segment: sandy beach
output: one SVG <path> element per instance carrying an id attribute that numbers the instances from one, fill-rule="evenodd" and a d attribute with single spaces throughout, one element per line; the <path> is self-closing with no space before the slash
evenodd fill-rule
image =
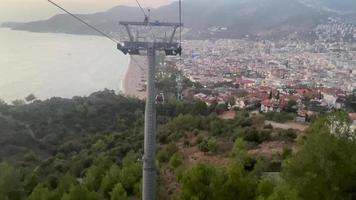
<path id="1" fill-rule="evenodd" d="M 140 99 L 145 99 L 146 95 L 146 82 L 147 58 L 144 56 L 131 56 L 130 61 L 130 63 L 125 75 L 123 83 L 123 90 L 126 95 L 139 98 Z"/>

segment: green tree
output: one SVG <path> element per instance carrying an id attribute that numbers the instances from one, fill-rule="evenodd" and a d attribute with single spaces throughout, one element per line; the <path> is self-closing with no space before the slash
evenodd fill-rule
<path id="1" fill-rule="evenodd" d="M 273 193 L 267 198 L 258 198 L 258 200 L 294 200 L 302 200 L 295 189 L 293 188 L 292 188 L 286 184 L 280 184 L 282 185 L 278 186 L 275 188 Z"/>
<path id="2" fill-rule="evenodd" d="M 115 164 L 111 166 L 111 167 L 102 180 L 100 187 L 101 192 L 107 197 L 109 196 L 109 192 L 112 191 L 113 187 L 120 181 L 120 177 L 121 171 L 119 167 Z"/>
<path id="3" fill-rule="evenodd" d="M 62 195 L 69 192 L 71 187 L 78 184 L 77 180 L 72 176 L 70 174 L 66 174 L 60 178 L 57 189 L 56 189 L 59 194 Z"/>
<path id="4" fill-rule="evenodd" d="M 258 184 L 258 186 L 256 192 L 256 196 L 260 198 L 264 198 L 264 199 L 269 197 L 273 192 L 274 191 L 274 187 L 269 181 L 263 180 Z"/>
<path id="5" fill-rule="evenodd" d="M 246 147 L 247 145 L 245 141 L 241 138 L 238 138 L 235 142 L 233 148 L 231 152 L 232 156 L 236 162 L 240 163 L 244 163 L 248 158 Z"/>
<path id="6" fill-rule="evenodd" d="M 356 150 L 356 143 L 355 138 L 349 131 L 348 119 L 347 114 L 337 113 L 322 118 L 315 123 L 307 130 L 306 135 L 307 136 L 302 149 L 283 164 L 283 176 L 289 185 L 294 186 L 301 198 L 307 200 L 323 200 L 352 199 L 356 197 L 356 191 L 350 188 L 356 188 L 356 179 L 354 178 L 356 173 L 356 156 L 354 153 Z"/>
<path id="7" fill-rule="evenodd" d="M 47 200 L 51 199 L 51 193 L 47 187 L 45 187 L 41 184 L 37 185 L 27 199 L 28 200 Z"/>
<path id="8" fill-rule="evenodd" d="M 209 151 L 209 152 L 216 153 L 218 151 L 219 145 L 219 144 L 216 138 L 212 137 L 207 141 L 207 147 Z"/>
<path id="9" fill-rule="evenodd" d="M 286 107 L 285 111 L 289 113 L 296 113 L 298 109 L 298 106 L 296 101 L 288 101 L 287 107 Z"/>
<path id="10" fill-rule="evenodd" d="M 122 168 L 121 170 L 120 181 L 123 186 L 129 195 L 132 195 L 134 192 L 135 184 L 141 180 L 142 174 L 142 165 L 138 160 L 138 155 L 135 153 L 131 151 L 126 156 L 123 160 Z"/>
<path id="11" fill-rule="evenodd" d="M 79 185 L 75 185 L 77 186 L 72 186 L 69 193 L 64 194 L 61 200 L 100 200 L 100 198 L 99 196 L 96 192 L 92 191 L 92 192 L 89 191 L 85 188 Z"/>
<path id="12" fill-rule="evenodd" d="M 226 177 L 224 181 L 225 182 L 219 181 L 214 188 L 216 191 L 214 195 L 215 197 L 214 199 L 220 198 L 224 200 L 236 199 L 253 200 L 255 196 L 255 192 L 257 185 L 257 177 L 253 173 L 249 173 L 245 171 L 244 166 L 238 163 L 236 163 L 229 167 L 225 173 Z M 219 175 L 221 180 L 224 175 Z M 215 179 L 215 181 L 217 180 L 219 179 Z"/>
<path id="13" fill-rule="evenodd" d="M 34 94 L 29 94 L 31 95 L 29 95 L 24 99 L 28 102 L 32 102 L 37 99 Z"/>
<path id="14" fill-rule="evenodd" d="M 205 102 L 201 101 L 196 101 L 194 105 L 193 110 L 190 112 L 194 115 L 206 115 L 208 111 L 208 108 Z"/>
<path id="15" fill-rule="evenodd" d="M 93 191 L 98 191 L 102 178 L 104 174 L 104 170 L 102 168 L 95 166 L 93 166 L 89 168 L 85 174 L 85 176 L 83 180 L 83 184 L 88 190 Z"/>
<path id="16" fill-rule="evenodd" d="M 11 200 L 21 200 L 24 194 L 24 188 L 23 184 L 21 180 L 21 176 L 20 172 L 13 167 L 7 164 L 7 163 L 4 163 L 0 164 L 0 199 L 5 199 L 7 198 Z"/>
<path id="17" fill-rule="evenodd" d="M 24 100 L 19 100 L 21 99 L 12 101 L 12 104 L 15 106 L 22 106 L 26 104 Z"/>
<path id="18" fill-rule="evenodd" d="M 181 182 L 182 189 L 180 198 L 183 200 L 189 200 L 193 199 L 206 200 L 211 199 L 212 196 L 215 188 L 212 188 L 212 184 L 211 184 L 216 177 L 217 171 L 216 173 L 216 169 L 210 166 L 202 164 L 198 164 L 191 169 L 185 172 L 183 175 Z"/>
<path id="19" fill-rule="evenodd" d="M 111 200 L 126 200 L 128 199 L 126 190 L 124 188 L 121 183 L 117 183 L 110 194 L 111 196 Z"/>
<path id="20" fill-rule="evenodd" d="M 182 155 L 180 153 L 176 153 L 171 157 L 170 161 L 170 165 L 174 168 L 176 168 L 182 165 L 183 161 Z"/>
<path id="21" fill-rule="evenodd" d="M 38 184 L 40 180 L 39 179 L 38 175 L 36 173 L 32 172 L 27 172 L 27 170 L 24 174 L 24 178 L 23 182 L 26 193 L 30 193 Z"/>

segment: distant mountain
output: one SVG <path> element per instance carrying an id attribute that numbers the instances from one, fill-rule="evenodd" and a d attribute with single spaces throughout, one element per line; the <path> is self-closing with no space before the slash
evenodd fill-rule
<path id="1" fill-rule="evenodd" d="M 355 13 L 356 11 L 356 1 L 354 0 L 301 0 L 299 1 L 307 5 L 311 6 L 315 8 L 320 8 L 326 10 L 342 13 Z"/>
<path id="2" fill-rule="evenodd" d="M 329 17 L 343 16 L 344 15 L 350 19 L 354 16 L 352 11 L 356 11 L 356 0 L 218 0 L 185 0 L 183 3 L 183 19 L 186 27 L 190 30 L 188 36 L 209 37 L 226 37 L 235 38 L 247 35 L 283 35 L 296 32 L 307 32 Z M 62 14 L 43 21 L 38 21 L 27 23 L 6 23 L 2 25 L 8 27 L 18 30 L 24 30 L 38 32 L 56 32 L 76 34 L 97 34 L 67 15 Z M 113 35 L 123 33 L 119 31 L 118 20 L 143 20 L 142 14 L 138 8 L 123 6 L 117 6 L 105 12 L 83 15 L 78 15 L 91 24 Z M 155 9 L 152 9 L 152 19 L 163 21 L 178 21 L 178 2 Z M 220 27 L 222 31 L 218 31 Z"/>

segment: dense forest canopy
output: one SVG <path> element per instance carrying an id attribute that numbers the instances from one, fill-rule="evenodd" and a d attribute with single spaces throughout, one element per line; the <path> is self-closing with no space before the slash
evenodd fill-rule
<path id="1" fill-rule="evenodd" d="M 356 143 L 354 133 L 349 127 L 350 121 L 345 113 L 328 114 L 319 118 L 303 133 L 293 130 L 280 130 L 264 124 L 268 115 L 254 114 L 244 110 L 236 111 L 235 118 L 226 120 L 219 117 L 220 109 L 217 105 L 210 107 L 199 101 L 178 101 L 171 99 L 165 103 L 157 105 L 158 125 L 157 139 L 159 143 L 157 155 L 159 199 L 195 200 L 236 199 L 279 200 L 356 199 L 355 162 Z M 0 153 L 1 157 L 0 172 L 0 199 L 13 200 L 107 200 L 140 199 L 142 175 L 142 158 L 144 111 L 144 101 L 116 94 L 112 91 L 107 90 L 85 97 L 75 97 L 71 99 L 55 98 L 44 101 L 29 98 L 29 103 L 10 105 L 0 102 Z M 284 151 L 270 157 L 262 155 L 250 154 L 251 150 L 266 142 L 280 142 L 286 145 Z M 187 159 L 188 150 L 194 150 L 193 154 L 202 156 L 195 161 Z"/>

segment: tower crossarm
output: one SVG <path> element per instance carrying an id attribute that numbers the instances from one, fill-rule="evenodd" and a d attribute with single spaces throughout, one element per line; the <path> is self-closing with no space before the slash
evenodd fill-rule
<path id="1" fill-rule="evenodd" d="M 154 22 L 141 22 L 125 21 L 121 21 L 120 20 L 119 25 L 128 26 L 147 26 L 168 27 L 179 27 L 184 25 L 180 23 L 163 22 L 156 21 Z"/>

